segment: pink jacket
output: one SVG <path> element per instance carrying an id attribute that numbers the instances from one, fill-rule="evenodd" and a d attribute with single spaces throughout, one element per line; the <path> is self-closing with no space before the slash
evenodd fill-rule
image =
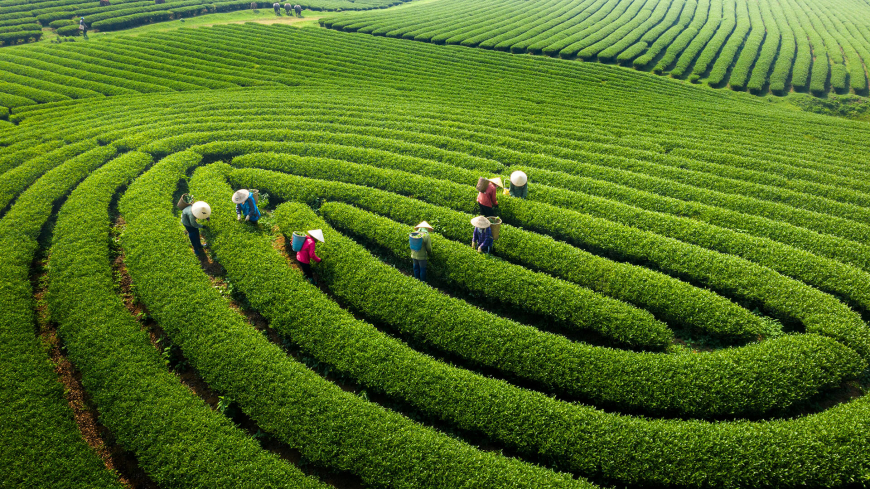
<path id="1" fill-rule="evenodd" d="M 301 250 L 297 252 L 296 259 L 301 263 L 309 264 L 312 258 L 318 263 L 322 260 L 316 254 L 316 240 L 310 236 L 307 236 Z"/>
<path id="2" fill-rule="evenodd" d="M 486 192 L 479 192 L 477 199 L 477 202 L 487 207 L 493 207 L 498 204 L 496 194 L 496 185 L 490 182 L 487 188 Z"/>

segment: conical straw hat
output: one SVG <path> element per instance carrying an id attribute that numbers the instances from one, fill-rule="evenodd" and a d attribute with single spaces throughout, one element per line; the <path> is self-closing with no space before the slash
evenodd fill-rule
<path id="1" fill-rule="evenodd" d="M 317 229 L 315 230 L 311 230 L 307 231 L 308 234 L 313 237 L 317 240 L 321 242 L 325 242 L 323 233 L 321 229 Z"/>
<path id="2" fill-rule="evenodd" d="M 504 187 L 501 177 L 494 177 L 496 178 L 488 179 L 497 186 L 501 188 L 505 188 Z"/>
<path id="3" fill-rule="evenodd" d="M 246 189 L 240 189 L 233 194 L 232 201 L 237 204 L 241 204 L 245 202 L 250 195 L 250 192 Z"/>
<path id="4" fill-rule="evenodd" d="M 514 171 L 510 176 L 510 180 L 512 184 L 518 186 L 524 186 L 527 182 L 527 176 L 524 172 L 520 171 Z"/>
<path id="5" fill-rule="evenodd" d="M 210 206 L 206 202 L 202 201 L 196 201 L 192 206 L 191 210 L 194 216 L 198 219 L 205 219 L 209 217 L 211 213 Z"/>
<path id="6" fill-rule="evenodd" d="M 482 228 L 484 229 L 490 227 L 491 223 L 486 217 L 482 216 L 478 216 L 470 220 L 472 225 L 478 228 Z"/>
<path id="7" fill-rule="evenodd" d="M 424 221 L 415 226 L 415 229 L 424 228 L 431 229 L 429 230 L 434 230 L 434 229 L 428 222 Z"/>

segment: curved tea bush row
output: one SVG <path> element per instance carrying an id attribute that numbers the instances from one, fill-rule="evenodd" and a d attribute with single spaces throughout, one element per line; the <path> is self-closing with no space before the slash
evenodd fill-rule
<path id="1" fill-rule="evenodd" d="M 511 341 L 492 324 L 471 341 L 471 332 L 487 323 L 469 311 L 450 313 L 445 303 L 450 300 L 386 265 L 379 263 L 360 247 L 332 233 L 324 251 L 331 258 L 319 269 L 328 282 L 332 292 L 370 317 L 413 335 L 414 328 L 423 331 L 437 328 L 443 331 L 436 338 L 459 334 L 464 347 L 454 349 L 456 353 L 482 351 L 471 360 L 492 357 L 485 364 L 501 369 L 530 368 L 527 363 L 544 367 L 547 376 L 535 375 L 534 379 L 569 393 L 594 399 L 600 403 L 641 412 L 673 412 L 690 416 L 759 413 L 778 406 L 743 406 L 746 400 L 789 404 L 785 399 L 800 400 L 812 393 L 793 390 L 796 385 L 808 386 L 816 382 L 807 378 L 796 381 L 779 378 L 769 367 L 770 363 L 782 365 L 790 358 L 804 358 L 810 351 L 816 359 L 844 352 L 839 346 L 823 356 L 814 351 L 821 346 L 815 341 L 803 342 L 793 338 L 707 355 L 664 355 L 627 353 L 601 348 L 580 347 L 549 339 L 517 337 Z M 345 204 L 326 203 L 319 210 L 327 221 L 367 241 L 386 246 L 400 259 L 407 259 L 407 227 L 386 219 L 375 217 Z M 429 260 L 430 274 L 466 273 L 470 269 L 444 259 L 464 247 L 434 235 L 433 252 Z M 319 219 L 285 218 L 280 207 L 276 214 L 277 223 L 284 230 L 321 226 Z M 837 360 L 845 369 L 839 371 L 848 377 L 861 362 L 851 352 L 848 359 Z M 527 350 L 532 357 L 523 362 L 514 361 L 508 349 Z M 439 311 L 412 318 L 402 311 Z M 827 382 L 839 380 L 826 373 L 818 378 Z M 745 388 L 755 392 L 739 392 Z M 771 359 L 784 354 L 781 360 Z"/>
<path id="2" fill-rule="evenodd" d="M 301 452 L 308 459 L 336 469 L 353 471 L 368 484 L 427 487 L 450 487 L 464 485 L 479 487 L 590 487 L 588 483 L 498 455 L 482 452 L 359 398 L 322 379 L 269 342 L 229 308 L 202 271 L 179 232 L 178 219 L 169 212 L 172 192 L 187 170 L 200 161 L 201 156 L 188 152 L 165 159 L 131 185 L 120 204 L 128 225 L 122 240 L 126 253 L 126 263 L 144 303 L 176 345 L 212 388 L 232 398 L 262 429 Z M 194 194 L 212 202 L 215 213 L 210 226 L 219 227 L 233 203 L 213 198 L 213 190 L 197 187 L 196 176 L 190 186 Z M 249 265 L 260 267 L 275 263 L 274 259 L 222 250 L 219 237 L 211 242 L 229 271 L 233 253 Z M 319 329 L 334 342 L 338 339 L 330 331 L 341 324 L 320 324 Z M 259 285 L 275 283 L 256 272 L 250 276 Z M 298 300 L 282 304 L 297 314 Z M 295 287 L 314 289 L 298 276 Z M 253 304 L 259 297 L 252 291 L 245 292 Z M 274 255 L 285 268 L 284 258 Z M 241 283 L 241 278 L 232 277 L 233 283 Z M 273 317 L 272 326 L 281 329 Z M 245 245 L 250 253 L 258 250 Z"/>
<path id="3" fill-rule="evenodd" d="M 741 337 L 760 334 L 763 328 L 761 321 L 744 310 L 714 294 L 704 293 L 685 284 L 639 270 L 631 270 L 590 254 L 556 248 L 552 241 L 524 233 L 523 238 L 533 244 L 520 249 L 531 251 L 540 246 L 539 250 L 525 254 L 498 247 L 496 253 L 506 253 L 521 264 L 526 265 L 531 261 L 544 262 L 544 257 L 561 253 L 565 255 L 566 264 L 576 266 L 586 273 L 569 273 L 570 280 L 584 286 L 651 310 L 670 321 L 683 326 L 700 329 L 713 334 Z M 468 197 L 468 186 L 454 186 L 444 182 L 397 172 L 384 171 L 346 163 L 329 165 L 327 161 L 284 158 L 259 155 L 254 158 L 239 157 L 233 160 L 234 165 L 245 166 L 249 165 L 294 173 L 307 177 L 365 185 L 405 195 L 415 195 L 419 198 L 434 185 L 455 187 L 454 193 L 465 194 L 465 198 L 421 198 L 421 200 L 465 212 L 477 211 L 475 207 L 467 204 L 474 199 Z M 666 298 L 650 293 L 631 285 L 617 280 L 617 276 L 631 277 L 641 284 L 655 283 L 659 293 L 666 293 Z M 555 275 L 565 276 L 565 272 L 553 272 L 559 269 L 551 264 L 542 270 Z M 462 227 L 465 231 L 461 236 L 452 236 L 454 240 L 467 241 L 467 227 L 463 222 Z M 705 304 L 705 308 L 697 308 L 698 301 Z M 340 191 L 340 186 L 331 192 Z"/>
<path id="4" fill-rule="evenodd" d="M 745 260 L 634 229 L 544 204 L 508 199 L 501 207 L 504 221 L 557 237 L 587 249 L 599 250 L 612 257 L 652 265 L 671 275 L 685 278 L 731 296 L 757 305 L 772 314 L 783 319 L 802 322 L 807 331 L 829 336 L 856 350 L 865 358 L 870 354 L 870 330 L 861 318 L 838 300 L 803 284 Z"/>
<path id="5" fill-rule="evenodd" d="M 720 423 L 657 421 L 605 414 L 581 407 L 555 403 L 547 398 L 538 398 L 534 403 L 522 402 L 522 416 L 508 415 L 498 421 L 499 439 L 510 436 L 519 420 L 534 419 L 535 430 L 522 432 L 524 446 L 548 447 L 540 452 L 559 466 L 571 467 L 583 473 L 603 473 L 624 481 L 667 481 L 672 484 L 707 487 L 714 481 L 703 474 L 724 474 L 715 479 L 715 486 L 727 478 L 726 484 L 751 485 L 762 477 L 767 481 L 803 480 L 821 473 L 814 470 L 801 473 L 783 471 L 777 467 L 795 467 L 789 461 L 796 455 L 795 446 L 817 445 L 813 438 L 819 433 L 810 425 L 845 423 L 841 427 L 849 426 L 849 439 L 870 428 L 864 421 L 866 407 L 862 399 L 839 410 L 791 421 L 750 423 L 744 422 Z M 260 297 L 261 310 L 281 308 L 288 303 L 263 290 L 264 282 L 258 279 L 268 272 L 251 272 L 247 257 L 256 249 L 268 250 L 275 268 L 288 268 L 269 246 L 267 241 L 246 231 L 227 215 L 227 226 L 219 232 L 230 233 L 221 244 L 235 250 L 235 279 L 244 281 L 246 292 Z M 825 465 L 828 474 L 853 473 L 854 465 L 841 465 L 839 458 L 823 456 L 808 463 Z M 310 329 L 308 323 L 320 321 L 320 315 L 300 317 L 298 309 L 286 309 L 285 317 L 289 323 Z M 488 395 L 487 400 L 497 399 L 502 411 L 516 403 L 505 395 Z M 219 202 L 232 190 L 225 185 L 210 195 Z M 797 456 L 812 459 L 825 452 L 799 449 Z M 457 393 L 456 389 L 442 388 L 440 401 Z M 749 467 L 755 480 L 749 482 L 741 468 Z M 721 457 L 722 445 L 733 447 L 726 457 Z M 548 434 L 558 435 L 558 441 L 540 438 Z M 478 423 L 485 419 L 481 413 L 473 419 Z M 372 376 L 371 369 L 365 369 L 360 375 Z M 296 281 L 302 281 L 297 271 L 292 273 Z M 217 182 L 221 177 L 218 171 L 213 178 Z M 764 456 L 758 456 L 756 450 L 764 450 Z M 844 475 L 832 475 L 839 481 Z M 251 182 L 236 182 L 244 186 Z M 328 350 L 318 349 L 322 355 Z M 849 450 L 855 455 L 862 452 Z"/>
<path id="6" fill-rule="evenodd" d="M 844 342 L 864 355 L 870 354 L 870 332 L 858 316 L 830 296 L 816 292 L 800 283 L 744 260 L 683 243 L 613 222 L 544 204 L 514 199 L 503 199 L 501 208 L 505 221 L 560 238 L 615 258 L 649 264 L 678 277 L 684 277 L 747 301 L 760 303 L 767 310 L 785 319 L 800 321 L 811 331 L 827 334 Z M 449 184 L 407 174 L 359 167 L 356 172 L 334 171 L 327 177 L 350 183 L 375 185 L 405 195 L 414 195 L 421 200 L 463 211 L 472 211 L 476 191 L 471 185 Z M 437 195 L 426 194 L 425 189 L 438 184 L 441 190 Z M 745 331 L 732 331 L 731 334 L 745 334 Z M 826 311 L 825 315 L 818 314 L 818 310 Z"/>
<path id="7" fill-rule="evenodd" d="M 11 487 L 84 487 L 117 488 L 121 486 L 85 442 L 72 419 L 72 413 L 44 347 L 35 336 L 36 322 L 30 278 L 30 268 L 39 246 L 37 240 L 43 227 L 50 217 L 54 203 L 60 199 L 80 180 L 114 154 L 114 148 L 99 148 L 70 155 L 68 160 L 49 171 L 24 193 L 0 222 L 0 320 L 0 399 L 4 412 L 0 419 L 0 440 L 4 448 L 0 453 L 0 480 Z"/>
<path id="8" fill-rule="evenodd" d="M 827 92 L 826 79 L 831 72 L 831 88 L 841 93 L 851 89 L 860 93 L 866 90 L 867 80 L 862 61 L 863 53 L 870 53 L 870 37 L 840 21 L 839 16 L 845 16 L 865 30 L 870 22 L 870 6 L 863 4 L 839 4 L 831 7 L 817 0 L 781 2 L 766 0 L 750 4 L 732 0 L 680 0 L 665 2 L 598 0 L 574 0 L 567 4 L 553 0 L 532 6 L 507 0 L 497 0 L 477 4 L 474 9 L 461 0 L 449 0 L 412 6 L 394 13 L 389 11 L 349 16 L 331 16 L 320 19 L 321 25 L 331 28 L 432 42 L 464 45 L 583 59 L 617 60 L 624 63 L 634 59 L 634 67 L 682 78 L 692 68 L 691 80 L 760 93 L 769 81 L 772 93 L 786 94 L 788 75 L 794 65 L 793 86 L 800 91 L 808 87 L 817 96 Z M 808 86 L 807 78 L 811 58 L 813 69 L 812 80 Z M 793 57 L 796 37 L 798 57 Z M 774 58 L 780 60 L 771 73 Z M 652 61 L 660 58 L 653 68 Z"/>
<path id="9" fill-rule="evenodd" d="M 863 311 L 870 310 L 870 276 L 866 272 L 830 259 L 825 259 L 791 246 L 781 244 L 767 239 L 748 236 L 745 232 L 739 232 L 700 222 L 692 218 L 672 216 L 658 212 L 652 212 L 575 192 L 538 185 L 530 199 L 565 209 L 569 209 L 668 237 L 723 253 L 740 257 L 796 279 L 839 297 Z"/>
<path id="10" fill-rule="evenodd" d="M 518 166 L 510 168 L 532 174 L 535 181 L 545 185 L 571 190 L 591 196 L 597 196 L 649 211 L 686 218 L 757 237 L 765 238 L 866 270 L 870 269 L 870 250 L 860 243 L 813 231 L 771 218 L 759 217 L 728 209 L 720 205 L 708 204 L 668 197 L 637 188 L 596 180 L 583 176 L 577 176 L 558 171 L 551 171 L 538 168 Z"/>
<path id="11" fill-rule="evenodd" d="M 260 487 L 291 485 L 295 487 L 322 487 L 296 469 L 263 450 L 222 415 L 213 411 L 167 371 L 159 355 L 114 291 L 108 244 L 109 224 L 108 208 L 117 187 L 127 184 L 152 161 L 149 155 L 130 152 L 103 166 L 82 183 L 70 196 L 59 213 L 54 233 L 50 269 L 49 305 L 53 319 L 60 324 L 59 331 L 70 358 L 80 369 L 83 383 L 100 413 L 101 423 L 108 427 L 118 443 L 134 454 L 143 470 L 157 483 L 188 487 L 255 484 Z"/>

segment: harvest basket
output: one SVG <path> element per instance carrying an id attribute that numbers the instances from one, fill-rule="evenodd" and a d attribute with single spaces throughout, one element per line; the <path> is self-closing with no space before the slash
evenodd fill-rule
<path id="1" fill-rule="evenodd" d="M 412 251 L 417 251 L 421 250 L 423 238 L 422 237 L 422 233 L 418 232 L 413 232 L 409 234 L 409 244 Z"/>
<path id="2" fill-rule="evenodd" d="M 491 225 L 490 227 L 492 231 L 492 236 L 493 240 L 498 239 L 500 230 L 500 225 L 502 224 L 502 220 L 498 217 L 492 216 L 487 217 Z"/>
<path id="3" fill-rule="evenodd" d="M 294 252 L 299 252 L 304 244 L 306 237 L 306 233 L 294 232 L 293 231 L 292 236 L 291 247 Z"/>
<path id="4" fill-rule="evenodd" d="M 477 183 L 476 188 L 478 191 L 482 193 L 486 191 L 489 185 L 490 181 L 484 177 L 480 177 Z"/>
<path id="5" fill-rule="evenodd" d="M 192 205 L 191 201 L 190 203 L 189 195 L 185 193 L 181 195 L 176 205 L 178 209 L 183 209 Z"/>

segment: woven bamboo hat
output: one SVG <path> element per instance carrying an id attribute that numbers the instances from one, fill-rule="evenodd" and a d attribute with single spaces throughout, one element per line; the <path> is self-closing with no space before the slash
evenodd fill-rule
<path id="1" fill-rule="evenodd" d="M 191 210 L 194 216 L 198 219 L 206 219 L 210 216 L 211 212 L 210 206 L 206 202 L 202 201 L 198 201 L 192 204 L 192 208 Z"/>
<path id="2" fill-rule="evenodd" d="M 421 222 L 413 228 L 417 229 L 424 228 L 431 230 L 435 230 L 434 229 L 428 222 L 424 221 Z"/>
<path id="3" fill-rule="evenodd" d="M 232 201 L 237 204 L 241 204 L 245 202 L 248 198 L 250 196 L 250 192 L 246 189 L 240 189 L 234 193 L 232 197 Z"/>
<path id="4" fill-rule="evenodd" d="M 501 188 L 505 188 L 504 187 L 501 177 L 495 177 L 488 180 L 497 186 Z"/>
<path id="5" fill-rule="evenodd" d="M 478 228 L 483 228 L 481 229 L 489 228 L 491 224 L 487 218 L 483 216 L 478 216 L 470 220 L 472 225 Z"/>
<path id="6" fill-rule="evenodd" d="M 325 242 L 323 233 L 321 229 L 317 229 L 315 230 L 311 230 L 307 231 L 307 234 L 311 236 L 317 240 L 321 242 Z"/>
<path id="7" fill-rule="evenodd" d="M 510 176 L 510 180 L 512 184 L 518 186 L 524 186 L 527 182 L 527 176 L 524 172 L 520 171 L 514 171 Z"/>

